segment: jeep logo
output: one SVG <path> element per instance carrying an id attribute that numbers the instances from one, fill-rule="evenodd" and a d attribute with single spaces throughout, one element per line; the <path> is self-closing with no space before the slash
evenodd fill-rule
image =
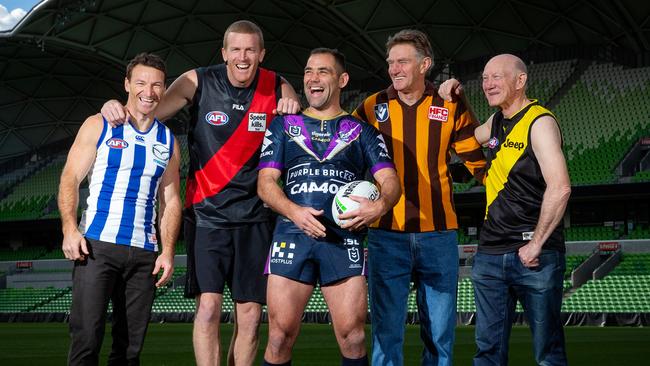
<path id="1" fill-rule="evenodd" d="M 524 143 L 522 142 L 511 141 L 508 137 L 504 143 L 503 142 L 503 147 L 508 148 L 514 148 L 518 150 L 520 150 L 524 148 Z"/>

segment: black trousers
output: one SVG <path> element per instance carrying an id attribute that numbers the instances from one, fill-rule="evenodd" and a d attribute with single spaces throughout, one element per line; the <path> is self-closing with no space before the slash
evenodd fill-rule
<path id="1" fill-rule="evenodd" d="M 139 358 L 150 317 L 155 291 L 155 277 L 152 273 L 155 263 L 157 253 L 137 248 L 99 241 L 87 238 L 90 255 L 84 262 L 76 261 L 73 272 L 72 302 L 69 325 L 71 341 L 68 359 L 68 365 L 98 365 L 99 354 L 104 335 L 108 302 L 112 300 L 113 307 L 112 326 L 112 347 L 107 365 L 139 365 Z"/>

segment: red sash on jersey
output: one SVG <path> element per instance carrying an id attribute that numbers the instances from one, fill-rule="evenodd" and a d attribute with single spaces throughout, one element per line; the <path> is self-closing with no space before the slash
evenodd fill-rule
<path id="1" fill-rule="evenodd" d="M 221 191 L 241 169 L 248 160 L 258 151 L 264 137 L 264 132 L 254 132 L 248 131 L 249 125 L 248 121 L 250 112 L 257 113 L 267 113 L 267 125 L 273 117 L 272 113 L 276 106 L 275 84 L 276 76 L 274 72 L 260 68 L 258 82 L 249 108 L 236 130 L 226 142 L 212 157 L 203 168 L 194 172 L 194 177 L 188 177 L 187 184 L 185 208 L 204 200 L 205 198 L 213 196 Z"/>

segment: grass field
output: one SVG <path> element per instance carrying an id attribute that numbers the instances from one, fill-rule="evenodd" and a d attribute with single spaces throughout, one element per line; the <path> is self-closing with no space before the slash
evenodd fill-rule
<path id="1" fill-rule="evenodd" d="M 612 327 L 565 327 L 569 360 L 572 366 L 593 365 L 646 365 L 650 363 L 650 328 Z M 0 328 L 0 365 L 6 366 L 23 365 L 65 365 L 68 342 L 67 324 L 59 323 L 1 323 Z M 194 365 L 191 339 L 191 324 L 183 323 L 169 323 L 167 324 L 151 324 L 141 359 L 143 365 Z M 330 326 L 315 324 L 304 324 L 294 351 L 293 365 L 339 365 L 339 353 Z M 533 365 L 529 330 L 525 327 L 514 327 L 511 339 L 510 365 Z M 469 365 L 475 348 L 473 338 L 474 327 L 457 327 L 454 360 L 456 365 Z M 419 332 L 417 326 L 408 326 L 405 344 L 405 365 L 418 365 L 421 348 L 419 341 Z M 108 332 L 102 350 L 102 359 L 99 364 L 105 364 L 106 357 L 110 344 L 110 336 Z M 232 332 L 232 325 L 227 324 L 222 327 L 222 338 L 229 339 Z M 262 349 L 265 344 L 267 327 L 263 324 L 262 333 Z M 260 350 L 256 364 L 261 364 L 262 350 Z"/>

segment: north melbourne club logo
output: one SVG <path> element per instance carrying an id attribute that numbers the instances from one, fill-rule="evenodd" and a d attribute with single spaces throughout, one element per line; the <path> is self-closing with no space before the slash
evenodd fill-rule
<path id="1" fill-rule="evenodd" d="M 380 104 L 376 104 L 374 107 L 375 118 L 376 118 L 378 122 L 385 122 L 389 117 L 389 113 L 388 104 L 386 103 L 382 103 Z"/>

